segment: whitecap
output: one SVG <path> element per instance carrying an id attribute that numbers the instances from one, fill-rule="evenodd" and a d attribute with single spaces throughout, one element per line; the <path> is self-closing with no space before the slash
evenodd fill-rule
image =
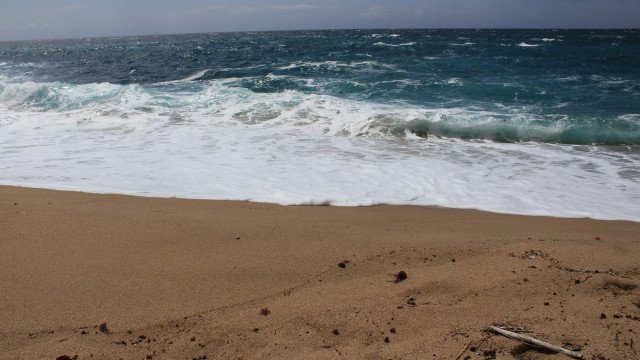
<path id="1" fill-rule="evenodd" d="M 578 81 L 582 78 L 581 77 L 577 75 L 572 75 L 574 76 L 558 77 L 556 79 L 557 81 L 564 82 L 574 81 Z"/>
<path id="2" fill-rule="evenodd" d="M 417 44 L 417 42 L 410 42 L 398 44 L 392 44 L 381 42 L 380 42 L 372 44 L 375 46 L 384 46 L 397 47 L 408 46 L 412 46 Z"/>
<path id="3" fill-rule="evenodd" d="M 291 64 L 279 67 L 276 69 L 283 70 L 290 70 L 295 69 L 300 67 L 300 63 L 291 63 Z"/>
<path id="4" fill-rule="evenodd" d="M 161 82 L 158 84 L 174 84 L 185 83 L 193 81 L 198 79 L 205 75 L 205 74 L 211 70 L 212 69 L 206 69 L 195 72 L 191 75 L 187 76 L 187 77 L 182 79 L 169 81 Z"/>
<path id="5" fill-rule="evenodd" d="M 366 60 L 364 61 L 359 61 L 347 63 L 346 62 L 334 61 L 308 62 L 296 62 L 283 66 L 276 68 L 279 70 L 288 70 L 305 67 L 319 68 L 323 67 L 331 69 L 340 68 L 363 68 L 361 67 L 373 68 L 377 67 L 382 68 L 394 68 L 396 66 L 372 60 Z"/>
<path id="6" fill-rule="evenodd" d="M 401 36 L 400 34 L 372 34 L 371 37 L 374 38 L 386 38 L 384 37 L 391 38 L 397 38 Z"/>

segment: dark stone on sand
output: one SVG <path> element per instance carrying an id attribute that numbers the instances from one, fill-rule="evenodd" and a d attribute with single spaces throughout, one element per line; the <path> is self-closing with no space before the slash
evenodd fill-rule
<path id="1" fill-rule="evenodd" d="M 190 340 L 192 342 L 193 342 L 197 339 L 195 337 L 191 337 Z"/>
<path id="2" fill-rule="evenodd" d="M 265 307 L 260 310 L 260 315 L 266 316 L 270 314 L 272 312 L 267 308 Z"/>
<path id="3" fill-rule="evenodd" d="M 107 324 L 108 323 L 104 322 L 99 325 L 99 331 L 103 333 L 108 334 L 109 332 L 109 328 L 108 330 Z"/>
<path id="4" fill-rule="evenodd" d="M 395 334 L 396 333 L 396 329 L 395 328 L 391 328 L 390 331 L 390 332 Z"/>
<path id="5" fill-rule="evenodd" d="M 600 316 L 600 319 L 606 319 L 607 318 L 606 314 L 602 313 Z"/>
<path id="6" fill-rule="evenodd" d="M 385 343 L 389 343 L 390 341 L 389 337 L 385 337 L 384 340 Z"/>
<path id="7" fill-rule="evenodd" d="M 259 328 L 253 328 L 252 331 L 257 333 L 258 331 L 259 333 Z"/>
<path id="8" fill-rule="evenodd" d="M 407 273 L 405 271 L 401 271 L 396 274 L 396 282 L 400 282 L 406 280 L 408 277 Z"/>
<path id="9" fill-rule="evenodd" d="M 496 350 L 494 349 L 490 350 L 488 350 L 483 352 L 485 359 L 496 359 Z"/>
<path id="10" fill-rule="evenodd" d="M 340 333 L 338 329 L 334 329 L 333 331 L 332 329 L 332 334 L 335 335 L 340 335 Z"/>
<path id="11" fill-rule="evenodd" d="M 55 359 L 58 360 L 74 360 L 74 359 L 67 355 L 61 355 L 63 356 L 59 356 Z"/>
<path id="12" fill-rule="evenodd" d="M 339 262 L 341 263 L 338 263 L 338 267 L 343 268 L 347 267 L 345 266 L 347 265 L 343 262 Z"/>
<path id="13" fill-rule="evenodd" d="M 550 303 L 548 302 L 544 302 L 545 307 L 546 306 L 550 306 Z"/>

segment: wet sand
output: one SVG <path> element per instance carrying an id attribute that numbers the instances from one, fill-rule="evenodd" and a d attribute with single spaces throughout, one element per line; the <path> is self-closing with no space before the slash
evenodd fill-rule
<path id="1" fill-rule="evenodd" d="M 528 335 L 579 350 L 589 359 L 640 359 L 640 223 L 505 215 L 478 211 L 406 206 L 344 207 L 292 207 L 244 202 L 165 199 L 79 193 L 0 186 L 0 359 L 54 359 L 63 355 L 85 359 L 244 359 L 272 358 L 295 359 L 456 359 L 488 359 L 495 353 L 498 359 L 545 359 L 551 356 L 513 340 L 487 334 L 482 330 L 493 323 L 528 331 Z M 404 281 L 394 281 L 401 270 L 408 275 Z"/>

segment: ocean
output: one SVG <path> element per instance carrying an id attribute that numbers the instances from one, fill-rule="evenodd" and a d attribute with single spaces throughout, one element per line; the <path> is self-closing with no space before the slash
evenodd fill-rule
<path id="1" fill-rule="evenodd" d="M 640 221 L 640 30 L 449 30 L 427 29 L 221 33 L 15 42 L 0 42 L 0 184 L 95 192 L 167 197 L 244 200 L 293 205 L 366 206 L 380 204 L 405 204 L 477 209 L 505 213 Z"/>

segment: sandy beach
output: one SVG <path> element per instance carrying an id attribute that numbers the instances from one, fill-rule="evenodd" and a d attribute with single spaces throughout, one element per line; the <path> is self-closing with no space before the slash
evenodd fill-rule
<path id="1" fill-rule="evenodd" d="M 498 324 L 555 344 L 582 351 L 587 359 L 640 359 L 640 223 L 505 215 L 477 211 L 405 206 L 343 207 L 292 207 L 244 202 L 166 199 L 53 191 L 2 186 L 0 190 L 0 359 L 54 359 L 63 356 L 80 359 L 451 359 L 530 359 L 563 358 L 523 346 L 517 341 L 482 332 L 487 326 Z M 401 270 L 408 274 L 404 281 L 393 281 Z"/>

